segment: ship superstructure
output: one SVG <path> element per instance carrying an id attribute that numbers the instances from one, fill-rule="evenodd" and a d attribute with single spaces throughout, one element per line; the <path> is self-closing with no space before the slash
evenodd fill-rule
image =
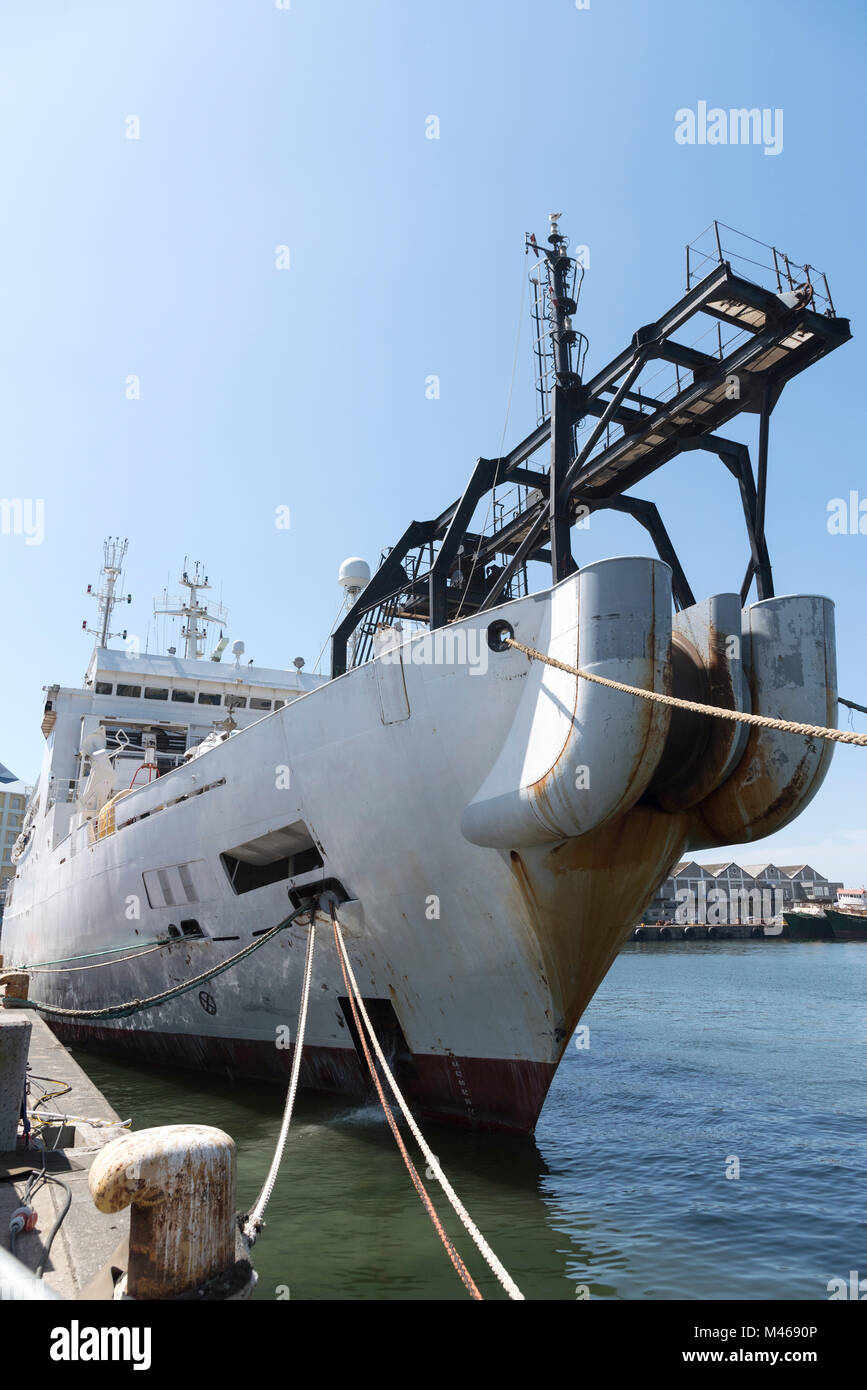
<path id="1" fill-rule="evenodd" d="M 162 606 L 184 620 L 185 656 L 96 647 L 83 689 L 49 688 L 43 718 L 47 755 L 16 852 L 18 869 L 3 939 L 10 961 L 34 972 L 32 992 L 63 1037 L 165 1064 L 285 1079 L 292 1052 L 276 1042 L 293 1018 L 304 963 L 303 930 L 290 928 L 203 988 L 121 1019 L 92 1018 L 92 1011 L 152 996 L 207 972 L 304 905 L 314 911 L 326 892 L 337 907 L 367 1009 L 407 1096 L 422 1111 L 455 1123 L 529 1132 L 576 1023 L 660 881 L 686 851 L 759 839 L 786 825 L 819 789 L 830 762 L 830 745 L 802 735 L 706 717 L 611 690 L 526 657 L 508 638 L 564 664 L 641 689 L 800 723 L 834 725 L 836 716 L 833 604 L 821 595 L 775 595 L 765 534 L 770 412 L 786 382 L 849 338 L 821 276 L 770 251 L 781 279 L 769 289 L 735 273 L 717 238 L 700 276 L 689 259 L 687 294 L 596 375 L 585 378 L 586 344 L 574 327 L 579 279 L 556 215 L 545 247 L 530 238 L 540 423 L 508 456 L 479 459 L 463 494 L 435 519 L 412 523 L 372 575 L 356 560 L 341 572 L 348 608 L 333 633 L 331 678 L 240 665 L 203 657 L 207 629 L 223 616 L 200 599 L 208 577 L 185 569 L 186 599 Z M 741 589 L 696 600 L 654 505 L 627 491 L 682 450 L 716 453 L 740 489 L 750 558 Z M 366 1073 L 334 946 L 325 940 L 316 957 L 301 1085 L 365 1095 Z M 584 565 L 572 551 L 581 518 L 603 506 L 628 512 L 650 531 L 659 555 L 614 557 Z M 759 416 L 758 472 L 746 447 L 718 433 L 741 410 Z M 700 314 L 713 325 L 715 351 L 682 341 Z M 550 581 L 532 593 L 530 565 L 550 565 Z M 103 584 L 113 605 L 120 576 Z"/>
<path id="2" fill-rule="evenodd" d="M 202 653 L 209 623 L 226 622 L 225 609 L 210 613 L 197 597 L 207 583 L 196 567 L 192 581 L 185 568 L 181 582 L 188 589 L 189 598 L 154 612 L 182 618 L 185 655 L 141 653 L 136 642 L 118 650 L 105 645 L 113 636 L 127 640 L 127 632 L 110 632 L 113 609 L 120 600 L 115 591 L 128 541 L 111 538 L 105 544 L 104 566 L 98 590 L 99 626 L 90 630 L 96 639 L 82 688 L 47 687 L 41 727 L 47 743 L 43 766 L 13 858 L 20 861 L 34 832 L 39 811 L 43 842 L 51 851 L 74 831 L 93 824 L 106 801 L 179 767 L 206 745 L 225 739 L 323 683 L 324 677 L 302 673 L 303 661 L 290 671 L 243 664 L 244 642 L 233 642 L 233 661 L 221 661 L 229 639 L 220 637 L 209 660 Z"/>

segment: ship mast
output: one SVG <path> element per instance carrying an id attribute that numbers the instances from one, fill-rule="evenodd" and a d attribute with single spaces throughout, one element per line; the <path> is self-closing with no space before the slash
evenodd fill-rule
<path id="1" fill-rule="evenodd" d="M 223 624 L 226 620 L 226 611 L 222 605 L 213 605 L 214 611 L 209 611 L 208 607 L 199 602 L 199 591 L 211 588 L 200 562 L 196 562 L 192 575 L 185 567 L 180 583 L 189 591 L 186 601 L 183 597 L 170 600 L 165 593 L 163 602 L 175 606 L 154 609 L 155 616 L 161 615 L 185 618 L 186 622 L 181 631 L 185 641 L 185 658 L 195 660 L 203 659 L 202 643 L 207 639 L 207 627 L 198 624 L 218 623 Z"/>
<path id="2" fill-rule="evenodd" d="M 576 263 L 567 253 L 567 238 L 559 229 L 560 212 L 549 216 L 548 246 L 540 246 L 534 236 L 526 239 L 526 247 L 543 260 L 545 275 L 534 277 L 537 369 L 537 388 L 542 398 L 542 414 L 547 413 L 550 421 L 550 456 L 548 514 L 554 582 L 564 579 L 577 568 L 571 551 L 570 532 L 572 522 L 569 498 L 563 485 L 574 454 L 575 429 L 581 417 L 585 400 L 580 374 L 573 369 L 572 350 L 579 337 L 571 322 L 578 306 L 575 291 Z"/>
<path id="3" fill-rule="evenodd" d="M 126 640 L 127 630 L 116 632 L 110 630 L 112 615 L 115 604 L 119 602 L 131 603 L 131 594 L 118 596 L 116 589 L 122 574 L 123 564 L 129 541 L 118 537 L 110 537 L 104 541 L 104 562 L 97 591 L 88 584 L 87 593 L 98 600 L 98 627 L 91 628 L 83 621 L 82 628 L 95 637 L 95 648 L 105 648 L 112 637 L 119 636 Z"/>

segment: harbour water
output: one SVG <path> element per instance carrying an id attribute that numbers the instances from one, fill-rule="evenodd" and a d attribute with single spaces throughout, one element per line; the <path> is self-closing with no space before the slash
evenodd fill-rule
<path id="1" fill-rule="evenodd" d="M 733 941 L 627 945 L 585 1015 L 589 1047 L 569 1045 L 532 1140 L 462 1134 L 428 1126 L 428 1139 L 475 1220 L 529 1299 L 627 1299 L 828 1299 L 828 1280 L 867 1273 L 867 1084 L 865 1080 L 867 949 L 859 945 Z M 255 1249 L 259 1299 L 459 1299 L 467 1297 L 426 1218 L 379 1109 L 301 1096 L 264 1231 Z M 132 1117 L 135 1128 L 182 1122 L 214 1123 L 234 1136 L 238 1151 L 240 1206 L 254 1199 L 274 1151 L 284 1097 L 278 1089 L 146 1069 L 76 1052 L 119 1115 Z M 466 1238 L 456 1241 L 485 1297 L 503 1296 Z"/>

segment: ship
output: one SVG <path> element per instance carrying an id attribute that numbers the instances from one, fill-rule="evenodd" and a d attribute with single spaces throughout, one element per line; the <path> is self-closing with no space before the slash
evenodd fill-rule
<path id="1" fill-rule="evenodd" d="M 537 422 L 508 453 L 477 459 L 463 493 L 434 518 L 411 522 L 371 574 L 354 559 L 340 573 L 347 601 L 331 638 L 330 669 L 320 674 L 242 664 L 243 644 L 221 637 L 207 656 L 206 635 L 225 624 L 202 569 L 184 569 L 182 599 L 163 608 L 183 624 L 184 651 L 141 652 L 112 634 L 125 543 L 113 539 L 106 548 L 93 650 L 82 686 L 49 685 L 42 710 L 45 757 L 14 853 L 16 874 L 2 929 L 6 963 L 30 973 L 30 996 L 63 1041 L 160 1066 L 286 1082 L 310 920 L 318 927 L 300 1087 L 363 1099 L 370 1087 L 325 905 L 335 910 L 368 1012 L 406 1098 L 419 1114 L 454 1126 L 530 1134 L 582 1014 L 660 882 L 686 852 L 760 839 L 786 826 L 817 793 L 828 770 L 832 745 L 819 739 L 686 711 L 587 681 L 576 670 L 659 695 L 677 695 L 729 710 L 824 726 L 836 725 L 834 607 L 829 597 L 776 592 L 765 531 L 770 416 L 784 386 L 852 336 L 832 303 L 826 276 L 768 247 L 771 281 L 760 284 L 752 241 L 740 266 L 723 224 L 712 223 L 709 248 L 687 247 L 686 290 L 609 362 L 590 374 L 587 338 L 575 326 L 584 267 L 552 214 L 546 240 L 528 236 Z M 739 588 L 696 599 L 657 507 L 633 489 L 677 456 L 703 450 L 740 497 L 746 529 L 746 572 Z M 581 533 L 606 508 L 627 514 L 649 533 L 653 551 L 582 562 Z M 204 985 L 118 1018 L 92 1015 L 182 987 L 214 971 Z M 740 415 L 758 420 L 758 456 L 723 430 Z M 262 948 L 218 974 L 221 964 L 280 925 Z"/>
<path id="2" fill-rule="evenodd" d="M 789 939 L 799 941 L 833 941 L 835 937 L 832 925 L 826 908 L 817 905 L 784 912 L 785 934 Z"/>
<path id="3" fill-rule="evenodd" d="M 844 941 L 867 941 L 867 889 L 862 888 L 844 889 L 839 891 L 835 904 L 827 909 L 827 916 L 834 934 L 834 939 Z"/>
<path id="4" fill-rule="evenodd" d="M 867 941 L 867 889 L 841 889 L 833 906 L 821 907 L 817 905 L 784 914 L 788 934 L 792 939 L 836 941 Z"/>
<path id="5" fill-rule="evenodd" d="M 826 915 L 833 933 L 833 939 L 837 941 L 856 941 L 863 942 L 867 941 L 867 912 L 859 912 L 855 910 L 832 908 L 827 908 Z"/>

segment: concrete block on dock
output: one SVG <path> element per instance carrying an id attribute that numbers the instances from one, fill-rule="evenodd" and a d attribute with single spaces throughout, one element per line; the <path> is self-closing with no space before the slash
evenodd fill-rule
<path id="1" fill-rule="evenodd" d="M 26 1070 L 32 1026 L 29 1019 L 20 1015 L 0 1015 L 0 1152 L 15 1150 L 22 1102 L 25 1090 Z"/>
<path id="2" fill-rule="evenodd" d="M 26 972 L 14 971 L 2 971 L 0 975 L 0 993 L 7 998 L 27 1000 L 29 991 L 29 976 Z"/>

